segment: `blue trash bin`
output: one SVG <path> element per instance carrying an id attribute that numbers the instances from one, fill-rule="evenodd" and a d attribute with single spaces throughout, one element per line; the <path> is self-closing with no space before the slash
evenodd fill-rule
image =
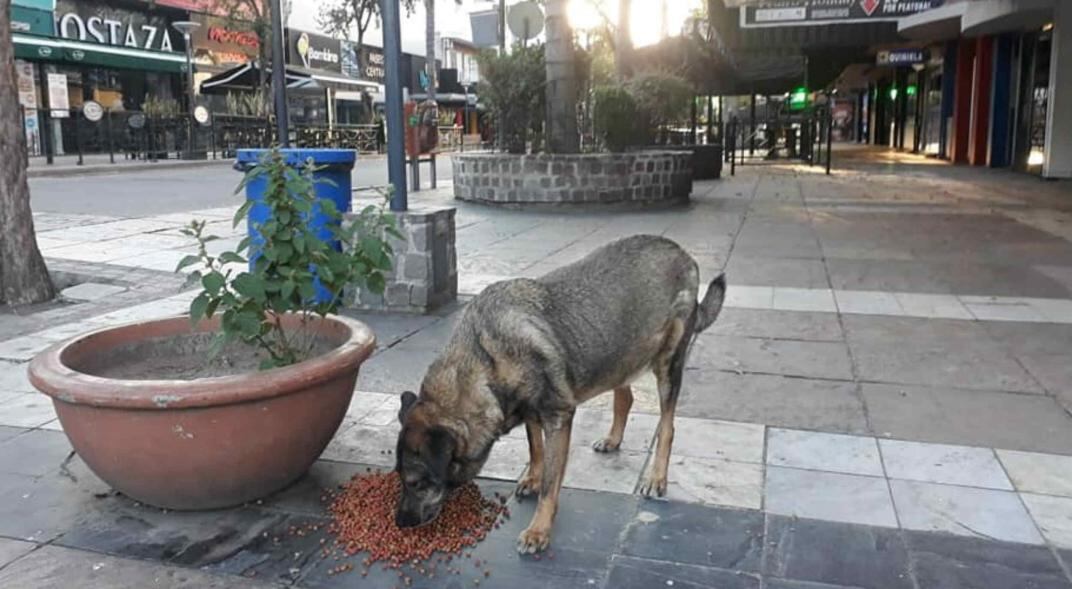
<path id="1" fill-rule="evenodd" d="M 325 182 L 315 182 L 315 193 L 318 199 L 331 199 L 340 213 L 351 212 L 351 174 L 356 158 L 356 151 L 344 149 L 313 149 L 289 148 L 281 150 L 287 164 L 296 167 L 302 166 L 311 158 L 314 164 L 322 169 L 314 173 L 314 180 L 329 180 Z M 268 220 L 270 211 L 263 199 L 267 179 L 260 175 L 246 185 L 246 199 L 255 202 L 249 209 L 247 218 L 250 241 L 250 266 L 252 270 L 257 253 L 263 241 L 255 226 Z M 318 206 L 314 206 L 312 213 L 307 221 L 318 237 L 325 242 L 331 239 L 331 229 L 328 224 L 329 220 L 322 212 Z M 243 173 L 258 163 L 267 149 L 238 149 L 235 168 Z M 332 295 L 316 281 L 316 302 L 328 302 Z M 338 251 L 340 244 L 336 241 L 332 244 Z"/>

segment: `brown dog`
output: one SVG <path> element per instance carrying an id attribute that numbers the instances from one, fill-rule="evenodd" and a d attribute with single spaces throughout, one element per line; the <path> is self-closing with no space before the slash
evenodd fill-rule
<path id="1" fill-rule="evenodd" d="M 716 320 L 726 291 L 723 274 L 712 281 L 702 302 L 697 302 L 699 274 L 696 262 L 676 243 L 658 236 L 634 236 L 603 246 L 579 261 L 536 279 L 518 279 L 492 284 L 467 306 L 448 344 L 427 371 L 418 396 L 408 391 L 402 394 L 396 468 L 404 485 L 395 520 L 402 527 L 422 525 L 435 518 L 452 487 L 477 477 L 496 439 L 524 422 L 530 446 L 530 464 L 516 491 L 519 497 L 539 492 L 539 500 L 533 519 L 518 541 L 519 552 L 538 552 L 548 546 L 569 450 L 572 420 L 576 406 L 605 391 L 614 390 L 614 415 L 609 435 L 594 445 L 601 452 L 618 450 L 632 402 L 630 383 L 647 370 L 653 370 L 658 384 L 660 411 L 655 458 L 640 491 L 645 495 L 665 494 L 674 414 L 688 352 L 694 337 Z"/>

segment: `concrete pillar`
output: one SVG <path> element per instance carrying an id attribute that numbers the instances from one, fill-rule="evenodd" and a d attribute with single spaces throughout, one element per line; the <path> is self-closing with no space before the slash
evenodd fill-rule
<path id="1" fill-rule="evenodd" d="M 984 36 L 976 39 L 975 59 L 973 67 L 971 118 L 968 154 L 969 164 L 974 165 L 985 165 L 988 145 L 993 66 L 993 38 L 989 36 Z"/>
<path id="2" fill-rule="evenodd" d="M 950 159 L 955 163 L 968 163 L 969 141 L 971 125 L 973 67 L 975 55 L 976 40 L 961 40 L 956 51 L 956 59 L 952 121 L 952 128 L 950 140 Z"/>
<path id="3" fill-rule="evenodd" d="M 957 51 L 958 43 L 954 41 L 946 42 L 943 63 L 943 68 L 941 93 L 941 114 L 939 126 L 939 156 L 946 159 L 951 159 L 951 151 L 949 143 L 949 134 L 955 100 L 955 83 L 957 60 Z"/>
<path id="4" fill-rule="evenodd" d="M 1047 178 L 1072 178 L 1072 119 L 1069 115 L 1072 110 L 1072 2 L 1064 1 L 1055 3 L 1049 78 L 1049 89 L 1045 149 L 1045 159 L 1042 175 Z"/>
<path id="5" fill-rule="evenodd" d="M 1004 35 L 995 39 L 993 66 L 993 88 L 990 118 L 990 136 L 987 163 L 990 167 L 1007 167 L 1010 163 L 1011 131 L 1013 102 L 1014 98 L 1012 91 L 1012 54 L 1015 37 L 1011 35 Z"/>

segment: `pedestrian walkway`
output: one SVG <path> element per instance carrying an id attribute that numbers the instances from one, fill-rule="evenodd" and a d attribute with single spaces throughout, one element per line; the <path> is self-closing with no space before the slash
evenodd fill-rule
<path id="1" fill-rule="evenodd" d="M 924 158 L 854 148 L 830 177 L 799 165 L 742 168 L 736 177 L 697 184 L 689 209 L 624 213 L 530 213 L 459 204 L 457 228 L 460 303 L 429 316 L 358 315 L 375 329 L 381 348 L 363 368 L 348 416 L 309 479 L 263 504 L 211 514 L 166 515 L 113 496 L 74 458 L 46 399 L 28 388 L 24 362 L 49 344 L 87 329 L 182 311 L 192 296 L 188 291 L 59 325 L 50 323 L 0 344 L 0 538 L 0 586 L 34 586 L 34 579 L 82 579 L 71 572 L 89 570 L 103 581 L 186 574 L 195 586 L 384 587 L 399 580 L 384 574 L 331 576 L 312 550 L 319 538 L 290 538 L 287 527 L 324 517 L 317 500 L 322 490 L 365 468 L 393 467 L 398 392 L 418 388 L 422 370 L 445 344 L 465 302 L 492 281 L 543 274 L 621 236 L 658 233 L 679 241 L 697 260 L 704 283 L 724 269 L 731 284 L 722 316 L 693 348 L 679 405 L 668 501 L 642 501 L 633 494 L 651 455 L 658 405 L 653 379 L 641 377 L 622 450 L 608 456 L 589 448 L 611 421 L 606 394 L 579 409 L 554 543 L 555 563 L 516 557 L 511 546 L 531 507 L 520 503 L 509 526 L 495 532 L 473 555 L 495 563 L 491 587 L 757 587 L 787 589 L 854 587 L 1072 587 L 1072 298 L 1072 186 L 998 171 L 947 166 Z M 228 244 L 243 233 L 228 222 L 232 207 L 136 218 L 36 215 L 46 258 L 163 270 L 191 247 L 176 230 L 191 217 L 207 218 Z M 508 490 L 527 462 L 527 441 L 519 430 L 499 440 L 483 473 L 487 490 Z M 451 203 L 449 189 L 411 195 L 411 202 Z M 420 581 L 430 587 L 462 587 L 460 581 Z"/>

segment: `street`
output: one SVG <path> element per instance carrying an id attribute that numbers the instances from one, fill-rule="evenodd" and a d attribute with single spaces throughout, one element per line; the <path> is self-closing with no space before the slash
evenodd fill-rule
<path id="1" fill-rule="evenodd" d="M 214 165 L 176 169 L 149 169 L 134 171 L 126 170 L 112 174 L 30 179 L 32 206 L 35 212 L 79 214 L 93 214 L 122 217 L 136 217 L 166 213 L 174 213 L 206 208 L 235 205 L 239 198 L 233 193 L 242 176 L 224 162 Z M 352 175 L 353 188 L 387 185 L 387 159 L 374 154 L 366 157 L 359 156 Z M 451 173 L 450 156 L 437 158 L 438 179 L 449 180 Z M 429 177 L 427 164 L 421 164 L 421 187 L 428 187 Z"/>

